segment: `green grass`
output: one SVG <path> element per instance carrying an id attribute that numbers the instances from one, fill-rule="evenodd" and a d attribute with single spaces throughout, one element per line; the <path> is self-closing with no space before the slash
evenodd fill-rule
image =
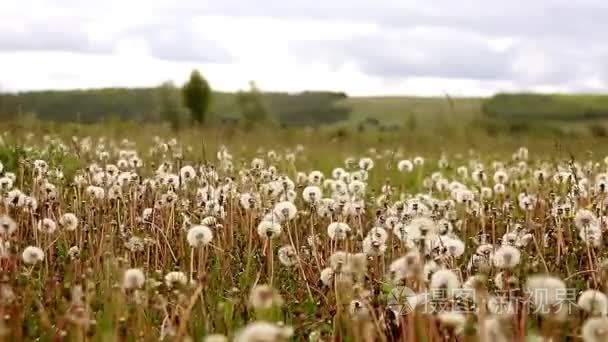
<path id="1" fill-rule="evenodd" d="M 350 118 L 348 124 L 357 124 L 368 119 L 375 119 L 384 125 L 391 125 L 408 126 L 411 122 L 412 118 L 416 118 L 417 124 L 425 125 L 431 123 L 436 119 L 468 119 L 480 114 L 482 98 L 453 98 L 449 99 L 444 97 L 414 97 L 406 96 L 400 97 L 397 96 L 393 97 L 353 97 L 343 100 L 340 104 L 352 107 L 352 113 Z"/>
<path id="2" fill-rule="evenodd" d="M 489 116 L 507 119 L 546 120 L 562 120 L 573 121 L 603 119 L 608 118 L 608 96 L 604 95 L 591 95 L 543 94 L 499 94 L 483 102 L 482 111 Z"/>

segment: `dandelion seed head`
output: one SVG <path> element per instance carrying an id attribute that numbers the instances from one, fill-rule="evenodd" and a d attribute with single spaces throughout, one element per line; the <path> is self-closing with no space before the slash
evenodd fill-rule
<path id="1" fill-rule="evenodd" d="M 123 282 L 123 288 L 128 290 L 129 289 L 138 289 L 142 288 L 145 282 L 145 276 L 142 270 L 137 268 L 132 268 L 124 271 Z"/>
<path id="2" fill-rule="evenodd" d="M 187 276 L 184 272 L 177 271 L 173 271 L 168 273 L 165 275 L 165 283 L 168 288 L 172 288 L 176 286 L 183 286 L 187 285 L 188 281 L 188 277 Z"/>
<path id="3" fill-rule="evenodd" d="M 269 309 L 273 307 L 279 307 L 283 305 L 283 300 L 281 296 L 278 291 L 267 285 L 264 284 L 255 286 L 251 291 L 249 298 L 249 305 L 256 310 L 265 310 Z"/>
<path id="4" fill-rule="evenodd" d="M 328 225 L 327 229 L 327 233 L 330 239 L 335 240 L 342 240 L 346 239 L 351 230 L 350 226 L 348 224 L 341 222 L 333 222 Z"/>
<path id="5" fill-rule="evenodd" d="M 581 333 L 584 342 L 604 342 L 608 340 L 608 318 L 604 317 L 596 317 L 588 319 L 583 325 Z"/>
<path id="6" fill-rule="evenodd" d="M 0 215 L 0 235 L 4 236 L 5 237 L 11 236 L 17 229 L 17 225 L 15 221 L 13 219 L 6 215 L 2 215 L 1 217 Z"/>
<path id="7" fill-rule="evenodd" d="M 515 247 L 509 245 L 505 245 L 497 249 L 493 256 L 493 262 L 494 266 L 500 269 L 511 269 L 519 265 L 521 258 L 521 252 Z"/>
<path id="8" fill-rule="evenodd" d="M 213 233 L 209 227 L 201 225 L 196 225 L 191 227 L 188 231 L 187 236 L 187 240 L 189 244 L 192 248 L 196 248 L 208 245 L 212 241 L 213 237 Z"/>
<path id="9" fill-rule="evenodd" d="M 592 316 L 604 316 L 608 315 L 608 297 L 603 293 L 599 291 L 595 290 L 586 290 L 581 293 L 577 302 L 578 307 Z"/>
<path id="10" fill-rule="evenodd" d="M 290 267 L 295 266 L 298 260 L 297 257 L 297 252 L 295 248 L 291 245 L 285 245 L 287 246 L 282 246 L 278 251 L 278 257 L 281 264 L 287 267 Z"/>
<path id="11" fill-rule="evenodd" d="M 25 264 L 31 265 L 35 264 L 44 260 L 44 254 L 43 250 L 38 247 L 33 246 L 29 246 L 24 249 L 24 250 L 22 254 L 22 259 Z"/>

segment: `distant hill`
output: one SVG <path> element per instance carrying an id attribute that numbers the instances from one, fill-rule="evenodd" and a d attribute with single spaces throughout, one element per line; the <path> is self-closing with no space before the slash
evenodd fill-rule
<path id="1" fill-rule="evenodd" d="M 25 92 L 16 94 L 0 94 L 0 120 L 11 120 L 20 114 L 34 114 L 38 119 L 66 122 L 76 122 L 89 123 L 112 119 L 143 121 L 159 121 L 159 101 L 157 88 L 104 88 L 100 89 Z M 337 103 L 347 98 L 346 94 L 337 92 L 309 91 L 295 94 L 272 92 L 262 94 L 263 101 L 277 121 L 283 126 L 309 126 L 346 120 L 350 117 L 351 108 Z M 220 122 L 234 122 L 240 117 L 236 93 L 214 92 L 210 112 L 210 119 Z"/>
<path id="2" fill-rule="evenodd" d="M 345 93 L 317 91 L 309 91 L 295 94 L 275 92 L 262 93 L 263 100 L 270 112 L 282 126 L 312 126 L 324 124 L 343 126 L 365 125 L 395 127 L 404 125 L 414 119 L 423 122 L 457 114 L 460 118 L 480 114 L 481 98 L 460 98 L 450 99 L 439 97 L 348 97 Z M 0 120 L 14 119 L 19 113 L 32 114 L 41 119 L 64 122 L 69 121 L 88 123 L 112 119 L 143 121 L 159 121 L 159 102 L 157 88 L 105 88 L 80 90 L 24 92 L 17 94 L 0 94 Z M 236 93 L 216 92 L 213 96 L 210 118 L 218 122 L 235 122 L 240 116 Z"/>
<path id="3" fill-rule="evenodd" d="M 508 94 L 498 94 L 484 101 L 482 108 L 483 113 L 490 117 L 509 120 L 547 120 L 570 121 L 577 121 L 601 119 L 608 119 L 608 95 L 599 95 L 595 94 L 583 95 L 557 94 L 542 94 L 524 93 Z"/>

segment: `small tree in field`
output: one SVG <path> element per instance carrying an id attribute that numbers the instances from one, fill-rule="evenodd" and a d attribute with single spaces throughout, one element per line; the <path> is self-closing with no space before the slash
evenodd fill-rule
<path id="1" fill-rule="evenodd" d="M 203 124 L 210 104 L 211 96 L 211 89 L 208 83 L 196 69 L 191 73 L 190 78 L 182 88 L 183 99 L 184 104 L 188 109 L 193 120 L 199 124 Z"/>
<path id="2" fill-rule="evenodd" d="M 181 121 L 182 109 L 179 94 L 179 89 L 170 81 L 166 81 L 158 88 L 159 106 L 159 114 L 161 121 L 170 123 L 172 129 L 177 130 L 179 129 Z"/>
<path id="3" fill-rule="evenodd" d="M 249 82 L 250 87 L 249 91 L 240 91 L 237 95 L 237 101 L 239 108 L 242 122 L 246 128 L 251 128 L 257 124 L 266 124 L 271 122 L 271 117 L 269 112 L 263 101 L 262 96 L 254 81 Z"/>

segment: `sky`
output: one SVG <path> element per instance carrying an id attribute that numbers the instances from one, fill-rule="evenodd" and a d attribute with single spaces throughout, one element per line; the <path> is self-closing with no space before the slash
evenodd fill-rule
<path id="1" fill-rule="evenodd" d="M 183 83 L 193 68 L 199 69 L 214 89 L 230 91 L 246 88 L 251 79 L 262 89 L 295 92 L 305 90 L 340 90 L 352 95 L 426 95 L 479 96 L 504 91 L 574 92 L 604 92 L 608 84 L 608 44 L 604 38 L 608 33 L 608 0 L 325 0 L 48 0 L 1 0 L 0 5 L 0 91 L 13 91 L 122 86 L 155 86 L 167 80 Z"/>

